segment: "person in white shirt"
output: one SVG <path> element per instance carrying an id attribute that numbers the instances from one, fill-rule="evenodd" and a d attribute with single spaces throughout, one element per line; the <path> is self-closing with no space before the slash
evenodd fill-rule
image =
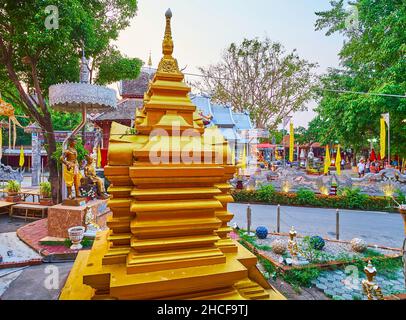
<path id="1" fill-rule="evenodd" d="M 363 177 L 365 173 L 365 164 L 363 159 L 361 159 L 357 166 L 358 166 L 358 170 L 359 178 Z"/>

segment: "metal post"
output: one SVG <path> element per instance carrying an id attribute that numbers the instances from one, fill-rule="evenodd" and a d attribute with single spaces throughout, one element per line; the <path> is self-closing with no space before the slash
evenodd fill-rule
<path id="1" fill-rule="evenodd" d="M 336 239 L 339 240 L 339 228 L 340 230 L 339 225 L 340 221 L 339 220 L 339 211 L 340 210 L 336 209 Z"/>
<path id="2" fill-rule="evenodd" d="M 247 210 L 247 234 L 250 235 L 251 227 L 251 221 L 252 213 L 250 205 L 248 203 Z"/>
<path id="3" fill-rule="evenodd" d="M 277 233 L 280 233 L 280 205 L 278 205 L 277 208 Z"/>

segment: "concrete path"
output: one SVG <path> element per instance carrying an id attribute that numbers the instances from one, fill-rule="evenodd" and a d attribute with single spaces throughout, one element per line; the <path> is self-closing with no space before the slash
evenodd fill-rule
<path id="1" fill-rule="evenodd" d="M 1 300 L 58 300 L 60 292 L 66 281 L 68 275 L 73 264 L 72 262 L 65 263 L 51 264 L 46 263 L 36 266 L 32 266 L 21 271 L 15 275 L 10 274 L 9 276 L 14 278 L 12 282 L 7 281 L 7 283 L 3 285 L 7 288 L 1 297 Z"/>
<path id="2" fill-rule="evenodd" d="M 350 240 L 355 237 L 363 238 L 367 243 L 399 248 L 402 246 L 405 237 L 403 220 L 400 214 L 392 213 L 362 211 L 340 210 L 340 239 L 345 240 Z M 281 206 L 281 232 L 288 232 L 291 226 L 294 226 L 298 233 L 304 235 L 318 235 L 335 239 L 336 221 L 336 209 L 293 207 L 287 207 Z M 266 226 L 269 231 L 276 231 L 276 216 L 277 206 L 269 205 L 251 205 L 252 211 L 252 219 L 253 231 L 258 226 Z M 229 225 L 231 226 L 236 222 L 239 227 L 246 228 L 246 204 L 230 203 L 228 209 L 236 215 Z"/>

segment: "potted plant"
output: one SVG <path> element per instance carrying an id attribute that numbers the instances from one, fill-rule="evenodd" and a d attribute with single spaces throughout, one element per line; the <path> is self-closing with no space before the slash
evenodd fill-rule
<path id="1" fill-rule="evenodd" d="M 45 205 L 48 206 L 53 205 L 52 197 L 51 186 L 50 182 L 44 182 L 40 183 L 40 196 L 41 194 L 40 203 L 41 205 Z"/>
<path id="2" fill-rule="evenodd" d="M 21 185 L 15 180 L 9 180 L 5 189 L 5 190 L 7 193 L 6 201 L 9 202 L 20 202 L 21 200 L 21 196 L 19 193 L 21 190 Z"/>

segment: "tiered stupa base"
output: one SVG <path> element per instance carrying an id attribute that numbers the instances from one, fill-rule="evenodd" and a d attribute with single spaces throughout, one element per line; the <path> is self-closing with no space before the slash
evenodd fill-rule
<path id="1" fill-rule="evenodd" d="M 109 299 L 207 299 L 228 299 L 232 300 L 247 299 L 286 299 L 278 292 L 273 290 L 256 267 L 257 260 L 255 256 L 239 244 L 233 241 L 239 252 L 225 254 L 226 262 L 207 266 L 189 267 L 160 271 L 131 274 L 127 274 L 127 266 L 123 264 L 103 265 L 102 260 L 107 250 L 107 232 L 102 232 L 97 235 L 92 251 L 83 251 L 79 253 L 69 277 L 59 299 L 68 300 Z"/>

